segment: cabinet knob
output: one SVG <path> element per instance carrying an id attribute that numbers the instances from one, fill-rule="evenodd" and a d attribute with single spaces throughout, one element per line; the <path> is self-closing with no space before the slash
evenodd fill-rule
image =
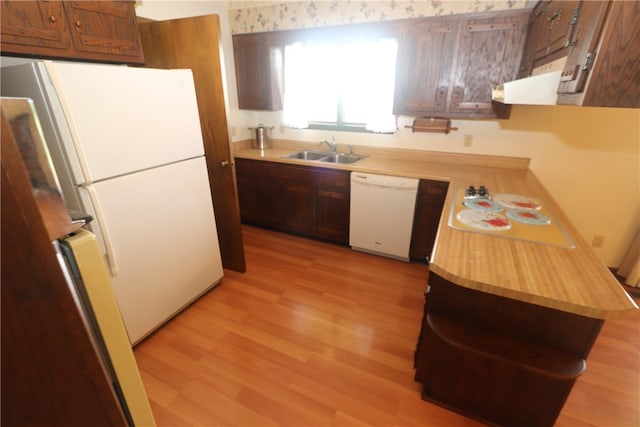
<path id="1" fill-rule="evenodd" d="M 235 163 L 232 161 L 230 161 L 224 160 L 220 161 L 220 166 L 223 168 L 225 168 L 229 166 L 229 165 L 233 165 Z"/>
<path id="2" fill-rule="evenodd" d="M 75 22 L 75 26 L 78 28 L 79 28 L 83 25 L 82 24 L 80 20 L 76 20 Z"/>
<path id="3" fill-rule="evenodd" d="M 55 23 L 57 19 L 56 18 L 54 15 L 50 15 L 49 20 L 51 23 Z"/>

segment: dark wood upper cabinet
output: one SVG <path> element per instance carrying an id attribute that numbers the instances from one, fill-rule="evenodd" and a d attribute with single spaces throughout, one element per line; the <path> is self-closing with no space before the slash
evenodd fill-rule
<path id="1" fill-rule="evenodd" d="M 98 54 L 113 55 L 136 58 L 141 55 L 142 49 L 135 14 L 135 3 L 120 1 L 84 1 L 65 1 L 65 11 L 70 28 L 75 48 L 78 51 Z"/>
<path id="2" fill-rule="evenodd" d="M 640 1 L 617 1 L 603 2 L 581 1 L 577 23 L 575 27 L 575 36 L 567 50 L 567 61 L 560 79 L 558 104 L 605 107 L 640 108 Z"/>
<path id="3" fill-rule="evenodd" d="M 514 11 L 418 19 L 406 21 L 404 30 L 399 38 L 394 106 L 394 113 L 416 116 L 436 115 L 454 118 L 485 118 L 508 117 L 510 107 L 491 103 L 491 86 L 514 79 L 517 75 L 525 39 L 526 26 L 530 12 L 526 10 Z"/>
<path id="4" fill-rule="evenodd" d="M 399 36 L 398 51 L 398 56 L 394 97 L 394 112 L 399 114 L 416 115 L 444 113 L 446 110 L 450 84 L 453 59 L 452 53 L 456 42 L 457 26 L 456 20 L 452 18 L 428 18 L 418 20 L 412 23 L 408 22 Z"/>
<path id="5" fill-rule="evenodd" d="M 71 45 L 71 38 L 65 17 L 62 2 L 58 1 L 37 2 L 33 1 L 9 1 L 3 0 L 1 4 L 1 44 L 3 53 L 29 53 L 41 49 L 53 51 L 70 49 Z"/>
<path id="6" fill-rule="evenodd" d="M 459 27 L 458 44 L 454 54 L 455 61 L 449 104 L 446 112 L 448 117 L 466 117 L 477 118 L 508 117 L 509 108 L 498 104 L 494 106 L 491 99 L 491 87 L 512 80 L 517 77 L 526 35 L 526 25 L 529 18 L 529 11 L 520 11 L 516 13 L 508 12 L 500 12 L 493 14 L 484 14 L 468 18 L 463 18 Z"/>
<path id="7" fill-rule="evenodd" d="M 552 0 L 539 2 L 532 11 L 519 77 L 528 77 L 533 69 L 561 58 L 566 58 L 558 89 L 558 104 L 606 107 L 640 108 L 640 19 L 640 2 L 626 1 L 562 1 Z"/>
<path id="8" fill-rule="evenodd" d="M 538 2 L 532 12 L 528 28 L 527 41 L 524 48 L 522 65 L 519 78 L 530 76 L 532 69 L 569 55 L 577 45 L 583 46 L 587 40 L 592 40 L 600 30 L 607 5 L 607 1 L 597 2 L 546 0 Z M 594 3 L 590 5 L 585 3 Z"/>
<path id="9" fill-rule="evenodd" d="M 234 35 L 233 40 L 237 87 L 239 108 L 246 110 L 261 110 L 274 111 L 282 109 L 283 84 L 283 46 L 272 42 L 273 35 L 266 33 L 253 33 L 249 34 Z"/>
<path id="10" fill-rule="evenodd" d="M 0 50 L 3 55 L 31 56 L 133 64 L 142 64 L 144 60 L 135 13 L 135 2 L 127 0 L 113 1 L 25 1 L 3 0 L 1 4 L 2 21 Z"/>
<path id="11" fill-rule="evenodd" d="M 546 43 L 543 43 L 544 47 L 544 51 L 540 51 L 540 55 L 546 56 L 553 55 L 571 45 L 574 39 L 575 35 L 576 22 L 579 17 L 580 11 L 580 1 L 555 1 L 548 2 L 544 19 L 547 28 L 546 35 Z"/>
<path id="12" fill-rule="evenodd" d="M 517 75 L 525 38 L 526 25 L 530 13 L 529 9 L 513 11 L 454 15 L 311 29 L 233 35 L 238 95 L 240 109 L 257 110 L 278 110 L 282 108 L 284 46 L 288 43 L 312 38 L 316 40 L 345 37 L 378 36 L 398 38 L 398 50 L 393 113 L 413 116 L 436 115 L 461 118 L 491 118 L 508 116 L 509 108 L 491 103 L 491 85 L 515 79 Z"/>

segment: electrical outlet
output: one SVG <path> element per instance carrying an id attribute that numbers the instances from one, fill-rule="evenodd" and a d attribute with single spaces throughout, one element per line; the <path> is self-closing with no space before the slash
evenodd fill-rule
<path id="1" fill-rule="evenodd" d="M 604 243 L 604 236 L 600 235 L 595 235 L 593 238 L 591 246 L 594 248 L 602 248 Z"/>
<path id="2" fill-rule="evenodd" d="M 464 147 L 472 147 L 473 135 L 466 134 L 468 135 L 466 135 L 464 135 L 463 144 Z"/>

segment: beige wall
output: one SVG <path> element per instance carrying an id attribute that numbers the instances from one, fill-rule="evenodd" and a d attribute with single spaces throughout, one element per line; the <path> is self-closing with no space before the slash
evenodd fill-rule
<path id="1" fill-rule="evenodd" d="M 493 120 L 485 121 L 455 120 L 454 125 L 460 129 L 448 135 L 412 133 L 403 126 L 412 122 L 412 117 L 399 117 L 400 130 L 394 135 L 377 135 L 354 133 L 285 129 L 280 126 L 281 113 L 243 111 L 238 109 L 229 17 L 226 13 L 226 1 L 181 1 L 173 2 L 144 0 L 137 10 L 138 15 L 158 20 L 212 13 L 220 14 L 227 77 L 230 124 L 234 141 L 251 138 L 251 134 L 247 127 L 262 123 L 275 126 L 274 138 L 318 141 L 334 136 L 338 142 L 360 145 L 368 145 L 426 150 L 518 156 L 531 158 L 531 168 L 570 218 L 587 242 L 591 242 L 596 234 L 605 238 L 603 248 L 594 249 L 603 263 L 610 267 L 618 266 L 640 223 L 640 109 L 614 109 L 556 106 L 514 106 L 510 120 Z M 463 135 L 473 135 L 472 147 L 463 147 Z"/>

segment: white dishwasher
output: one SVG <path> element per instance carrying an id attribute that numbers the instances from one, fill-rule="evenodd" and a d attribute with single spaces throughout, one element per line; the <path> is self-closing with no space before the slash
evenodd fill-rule
<path id="1" fill-rule="evenodd" d="M 351 172 L 350 233 L 349 243 L 352 249 L 408 261 L 411 236 L 418 184 L 419 179 L 355 172 Z"/>

